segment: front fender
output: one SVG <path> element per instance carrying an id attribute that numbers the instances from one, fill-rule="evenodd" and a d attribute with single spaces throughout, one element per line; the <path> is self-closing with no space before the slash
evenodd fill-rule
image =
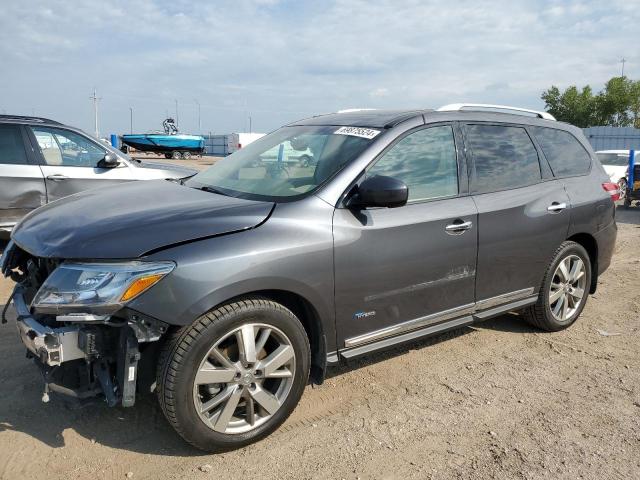
<path id="1" fill-rule="evenodd" d="M 335 323 L 332 220 L 333 208 L 315 197 L 304 201 L 304 207 L 299 202 L 277 206 L 269 220 L 258 228 L 228 235 L 198 241 L 163 250 L 148 257 L 149 260 L 171 260 L 177 264 L 177 269 L 127 306 L 133 309 L 173 325 L 187 325 L 211 309 L 233 298 L 266 290 L 292 293 L 304 299 L 316 310 L 326 337 L 328 351 L 335 348 Z M 304 220 L 300 219 L 299 213 L 291 210 L 304 208 Z"/>

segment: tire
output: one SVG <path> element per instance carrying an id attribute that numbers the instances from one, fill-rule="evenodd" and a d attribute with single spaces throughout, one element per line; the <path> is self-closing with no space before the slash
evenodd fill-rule
<path id="1" fill-rule="evenodd" d="M 165 153 L 164 156 L 167 159 L 171 159 L 172 157 L 171 153 Z"/>
<path id="2" fill-rule="evenodd" d="M 177 160 L 181 159 L 182 158 L 182 154 L 178 151 L 173 151 L 171 154 L 171 158 Z"/>
<path id="3" fill-rule="evenodd" d="M 164 344 L 159 359 L 157 381 L 159 402 L 168 421 L 185 440 L 197 448 L 209 452 L 220 452 L 239 448 L 262 439 L 278 428 L 289 416 L 297 404 L 308 381 L 310 365 L 310 346 L 304 327 L 292 312 L 280 304 L 261 298 L 249 298 L 222 306 L 196 319 L 193 323 L 174 332 Z M 245 345 L 245 332 L 252 332 L 255 341 L 256 361 L 250 369 L 246 370 L 244 361 L 253 355 L 242 356 L 241 345 Z M 210 382 L 214 373 L 216 380 L 222 380 L 221 374 L 227 375 L 230 371 L 235 373 L 233 380 L 228 376 L 219 383 L 200 383 L 205 379 Z M 283 359 L 293 352 L 293 359 L 275 368 L 274 358 Z M 270 329 L 265 342 L 261 342 L 266 329 Z M 218 353 L 231 362 L 221 363 Z"/>
<path id="4" fill-rule="evenodd" d="M 623 205 L 625 209 L 629 209 L 631 206 L 631 200 L 627 194 L 624 199 L 624 201 Z"/>
<path id="5" fill-rule="evenodd" d="M 626 197 L 626 193 L 627 183 L 625 178 L 621 178 L 618 182 L 618 186 L 620 191 L 620 199 L 624 199 Z"/>
<path id="6" fill-rule="evenodd" d="M 588 298 L 592 272 L 590 258 L 586 250 L 580 245 L 571 241 L 564 241 L 554 254 L 543 279 L 537 303 L 525 310 L 525 317 L 529 323 L 543 330 L 550 331 L 558 331 L 566 328 L 575 322 L 583 310 Z M 576 259 L 582 261 L 583 275 L 573 283 L 572 278 L 564 280 L 559 266 L 563 261 L 567 270 L 573 271 L 572 266 L 577 264 Z M 553 300 L 552 293 L 559 296 L 557 300 Z M 579 301 L 575 296 L 580 295 Z M 564 286 L 558 289 L 559 284 Z M 566 301 L 566 314 L 564 307 Z"/>
<path id="7" fill-rule="evenodd" d="M 189 152 L 183 152 L 182 154 L 182 158 L 186 160 L 190 159 L 191 157 L 191 153 Z"/>

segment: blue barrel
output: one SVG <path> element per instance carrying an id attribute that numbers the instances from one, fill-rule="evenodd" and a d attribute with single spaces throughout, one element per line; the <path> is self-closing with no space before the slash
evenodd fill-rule
<path id="1" fill-rule="evenodd" d="M 118 143 L 118 136 L 115 134 L 111 134 L 110 136 L 110 140 L 111 144 L 114 148 L 118 148 L 119 147 Z"/>

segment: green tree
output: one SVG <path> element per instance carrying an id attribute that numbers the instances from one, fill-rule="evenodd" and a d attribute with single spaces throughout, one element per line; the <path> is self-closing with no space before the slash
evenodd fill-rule
<path id="1" fill-rule="evenodd" d="M 542 98 L 546 104 L 547 111 L 553 115 L 559 120 L 567 122 L 583 128 L 593 125 L 596 119 L 597 114 L 595 97 L 594 97 L 590 86 L 584 86 L 580 92 L 576 86 L 571 86 L 561 93 L 557 86 L 553 86 L 542 94 Z"/>
<path id="2" fill-rule="evenodd" d="M 640 81 L 634 81 L 626 77 L 613 77 L 605 84 L 605 88 L 596 95 L 588 85 L 579 90 L 576 86 L 571 86 L 562 92 L 558 87 L 553 86 L 542 93 L 541 98 L 545 101 L 546 109 L 559 120 L 567 122 L 583 128 L 599 125 L 620 126 L 634 126 L 640 129 Z"/>

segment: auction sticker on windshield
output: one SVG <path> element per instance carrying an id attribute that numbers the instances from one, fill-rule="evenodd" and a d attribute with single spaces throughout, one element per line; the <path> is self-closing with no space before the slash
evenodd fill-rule
<path id="1" fill-rule="evenodd" d="M 333 133 L 333 134 L 354 136 L 368 139 L 372 139 L 380 133 L 380 131 L 374 129 L 359 127 L 346 126 L 340 128 Z"/>

